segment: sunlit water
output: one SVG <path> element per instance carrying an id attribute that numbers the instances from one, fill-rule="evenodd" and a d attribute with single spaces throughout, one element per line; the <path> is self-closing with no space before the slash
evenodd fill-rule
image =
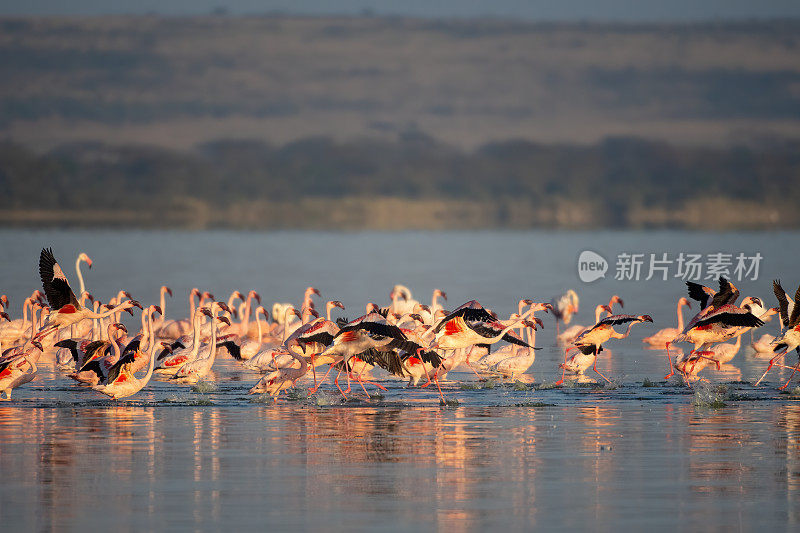
<path id="1" fill-rule="evenodd" d="M 731 364 L 701 373 L 709 381 L 687 388 L 674 378 L 665 384 L 666 363 L 662 352 L 642 349 L 641 337 L 676 323 L 675 303 L 685 292 L 682 280 L 614 281 L 614 262 L 618 252 L 759 252 L 764 256 L 759 280 L 737 283 L 744 295 L 756 295 L 775 306 L 770 280 L 779 276 L 791 292 L 799 281 L 795 233 L 708 234 L 663 232 L 527 233 L 240 233 L 0 231 L 0 292 L 9 295 L 15 317 L 22 299 L 39 285 L 37 263 L 40 247 L 51 245 L 74 286 L 73 258 L 83 250 L 95 260 L 95 269 L 84 271 L 87 287 L 104 301 L 124 287 L 145 304 L 155 302 L 159 285 L 171 285 L 177 296 L 167 303 L 167 316 L 187 315 L 186 293 L 194 285 L 224 298 L 234 289 L 259 291 L 266 301 L 298 301 L 307 285 L 319 287 L 325 299 L 343 300 L 350 318 L 360 315 L 367 300 L 385 304 L 392 285 L 404 282 L 424 302 L 435 287 L 446 290 L 453 308 L 472 297 L 502 313 L 511 313 L 522 296 L 545 301 L 571 287 L 582 296 L 577 323 L 592 323 L 594 306 L 616 293 L 625 298 L 625 312 L 651 314 L 656 323 L 635 328 L 630 339 L 609 342 L 597 368 L 615 381 L 610 387 L 592 381 L 552 389 L 563 352 L 554 344 L 554 323 L 546 317 L 534 366 L 517 380 L 478 382 L 471 372 L 451 373 L 443 388 L 448 404 L 440 407 L 435 388 L 406 389 L 403 382 L 378 374 L 379 382 L 388 389 L 367 402 L 363 393 L 345 404 L 330 384 L 308 399 L 306 383 L 279 404 L 246 393 L 259 377 L 229 359 L 218 360 L 212 381 L 197 388 L 156 380 L 134 397 L 117 403 L 75 384 L 44 362 L 38 379 L 14 391 L 13 401 L 0 404 L 0 523 L 15 529 L 164 529 L 213 530 L 222 527 L 340 530 L 370 530 L 528 528 L 611 530 L 626 526 L 637 529 L 795 527 L 800 517 L 800 397 L 776 390 L 789 372 L 774 373 L 759 388 L 752 385 L 766 367 L 766 360 L 743 348 Z M 582 249 L 598 251 L 612 263 L 606 278 L 587 285 L 578 280 L 575 262 Z M 774 320 L 762 329 L 774 334 Z"/>

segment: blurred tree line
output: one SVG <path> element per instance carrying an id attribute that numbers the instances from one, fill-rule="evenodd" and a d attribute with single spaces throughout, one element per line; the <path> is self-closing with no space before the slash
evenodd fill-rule
<path id="1" fill-rule="evenodd" d="M 342 199 L 400 198 L 409 201 L 455 201 L 550 210 L 549 214 L 510 223 L 508 208 L 498 208 L 482 219 L 481 224 L 497 227 L 511 226 L 560 225 L 551 207 L 590 211 L 582 225 L 613 227 L 640 226 L 703 226 L 703 216 L 718 217 L 723 210 L 734 227 L 761 226 L 736 214 L 737 206 L 750 205 L 748 217 L 769 219 L 770 210 L 782 215 L 771 219 L 777 226 L 797 226 L 800 221 L 793 213 L 800 200 L 800 143 L 778 141 L 759 146 L 719 148 L 682 147 L 632 138 L 611 138 L 595 145 L 544 145 L 518 139 L 488 144 L 468 153 L 440 143 L 421 132 L 408 132 L 395 142 L 371 140 L 335 141 L 326 137 L 307 138 L 281 146 L 246 140 L 223 140 L 203 145 L 193 152 L 175 152 L 147 146 L 110 146 L 96 143 L 63 145 L 41 154 L 15 143 L 0 144 L 0 209 L 8 214 L 30 210 L 59 211 L 124 210 L 145 214 L 167 226 L 177 219 L 159 216 L 192 202 L 201 209 L 224 210 L 259 201 L 295 205 L 301 200 L 323 199 L 334 205 Z M 685 223 L 671 215 L 691 204 L 697 206 L 696 221 Z M 241 226 L 235 215 L 221 220 L 210 219 L 209 225 Z M 247 226 L 272 227 L 271 221 L 248 221 Z"/>

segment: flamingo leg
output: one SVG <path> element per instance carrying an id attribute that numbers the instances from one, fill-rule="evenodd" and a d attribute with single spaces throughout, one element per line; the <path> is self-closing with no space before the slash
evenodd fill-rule
<path id="1" fill-rule="evenodd" d="M 466 356 L 465 360 L 465 364 L 471 369 L 476 376 L 480 379 L 481 377 L 477 372 L 472 366 L 470 363 L 469 358 L 475 346 L 476 345 L 472 345 L 469 349 Z"/>
<path id="2" fill-rule="evenodd" d="M 671 358 L 669 351 L 670 341 L 665 344 L 666 349 L 667 367 L 668 365 L 669 374 L 663 379 L 668 380 L 674 375 L 674 369 L 672 365 Z"/>
<path id="3" fill-rule="evenodd" d="M 785 384 L 783 386 L 779 387 L 779 390 L 783 390 L 788 386 L 792 379 L 795 373 L 799 370 L 800 370 L 800 363 L 797 363 L 799 364 L 793 367 L 792 366 L 793 370 L 791 374 L 790 374 L 789 378 Z"/>
<path id="4" fill-rule="evenodd" d="M 337 374 L 336 379 L 335 377 L 334 382 L 337 388 L 342 395 L 346 402 L 347 399 L 347 395 L 346 397 L 345 391 L 343 391 L 339 385 L 338 380 L 341 373 L 341 369 Z"/>
<path id="5" fill-rule="evenodd" d="M 558 386 L 563 385 L 565 374 L 566 369 L 567 355 L 570 348 L 571 347 L 565 347 L 564 363 L 562 365 L 562 374 L 561 379 L 556 382 L 555 385 Z"/>
<path id="6" fill-rule="evenodd" d="M 437 387 L 440 397 L 440 403 L 441 405 L 445 405 L 446 403 L 438 381 L 438 370 L 437 368 L 437 373 L 434 373 L 434 380 Z"/>
<path id="7" fill-rule="evenodd" d="M 766 377 L 767 374 L 775 364 L 778 359 L 785 356 L 788 350 L 784 350 L 784 351 L 776 355 L 771 359 L 769 364 L 763 375 L 756 381 L 755 386 L 758 386 L 762 380 Z"/>
<path id="8" fill-rule="evenodd" d="M 611 380 L 609 379 L 598 370 L 597 370 L 596 366 L 597 360 L 597 354 L 595 349 L 595 357 L 593 367 L 593 371 L 599 375 L 609 383 L 611 383 Z"/>
<path id="9" fill-rule="evenodd" d="M 312 353 L 310 356 L 311 362 L 312 371 L 312 375 L 314 383 L 314 390 L 316 391 L 317 387 L 318 389 L 318 384 L 316 376 L 314 360 L 315 354 Z"/>

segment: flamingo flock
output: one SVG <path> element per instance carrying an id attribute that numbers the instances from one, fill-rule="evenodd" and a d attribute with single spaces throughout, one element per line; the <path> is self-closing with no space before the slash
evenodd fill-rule
<path id="1" fill-rule="evenodd" d="M 440 384 L 451 371 L 462 364 L 477 375 L 513 379 L 528 371 L 535 362 L 536 332 L 545 326 L 537 312 L 555 316 L 558 343 L 565 346 L 560 378 L 554 385 L 563 385 L 568 375 L 580 380 L 590 368 L 607 382 L 612 380 L 597 370 L 597 359 L 609 341 L 627 339 L 633 327 L 654 322 L 648 314 L 614 314 L 613 305 L 625 305 L 619 295 L 595 307 L 595 323 L 590 326 L 573 326 L 561 332 L 560 321 L 567 325 L 579 307 L 578 295 L 573 289 L 547 303 L 521 298 L 514 313 L 505 319 L 473 299 L 451 310 L 445 310 L 446 293 L 435 289 L 429 306 L 414 299 L 409 288 L 397 284 L 389 294 L 390 303 L 384 307 L 370 301 L 357 319 L 333 318 L 332 311 L 345 309 L 339 300 L 326 301 L 322 316 L 314 300 L 321 292 L 309 286 L 298 305 L 276 302 L 268 312 L 256 291 L 234 292 L 224 301 L 196 288 L 188 292 L 188 316 L 166 316 L 168 286 L 160 287 L 159 303 L 144 307 L 123 290 L 105 305 L 85 290 L 80 268 L 82 261 L 92 268 L 92 260 L 81 252 L 75 265 L 81 289 L 77 297 L 51 249 L 42 249 L 38 262 L 43 290 L 35 290 L 22 304 L 22 317 L 12 321 L 8 298 L 0 295 L 0 391 L 8 401 L 14 389 L 34 379 L 43 361 L 51 362 L 78 386 L 117 400 L 131 396 L 146 387 L 153 377 L 181 384 L 193 384 L 212 378 L 213 365 L 220 357 L 232 357 L 243 370 L 261 372 L 265 375 L 248 389 L 250 394 L 268 394 L 277 401 L 281 392 L 307 385 L 307 394 L 316 393 L 332 376 L 332 385 L 345 400 L 353 391 L 353 383 L 370 398 L 367 387 L 385 389 L 371 373 L 377 369 L 408 382 L 407 386 L 425 388 L 433 384 L 441 402 L 445 400 Z M 782 361 L 790 350 L 800 350 L 800 287 L 792 300 L 776 280 L 773 289 L 780 306 L 766 309 L 761 299 L 750 296 L 737 305 L 739 290 L 728 280 L 720 276 L 718 290 L 687 281 L 688 297 L 698 302 L 699 312 L 684 325 L 682 307 L 692 308 L 686 296 L 677 300 L 677 328 L 666 328 L 644 338 L 644 342 L 664 351 L 670 378 L 677 370 L 687 385 L 698 379 L 698 372 L 711 364 L 718 368 L 731 360 L 741 348 L 741 336 L 779 314 L 780 329 L 776 337 L 762 336 L 752 348 L 773 354 L 762 380 L 774 365 L 800 371 L 800 362 L 793 366 Z M 132 334 L 120 320 L 121 313 L 134 314 L 133 309 L 140 311 L 140 329 Z M 694 348 L 685 354 L 674 349 L 677 343 L 690 343 Z"/>

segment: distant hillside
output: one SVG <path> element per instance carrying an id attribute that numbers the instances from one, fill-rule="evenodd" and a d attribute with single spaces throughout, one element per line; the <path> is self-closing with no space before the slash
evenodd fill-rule
<path id="1" fill-rule="evenodd" d="M 636 136 L 684 144 L 715 146 L 770 143 L 777 138 L 800 139 L 800 21 L 660 25 L 542 24 L 487 20 L 436 21 L 398 18 L 200 17 L 193 18 L 119 17 L 86 18 L 0 18 L 0 137 L 43 150 L 72 141 L 101 141 L 113 144 L 144 144 L 184 150 L 220 138 L 256 139 L 278 145 L 321 134 L 342 141 L 367 137 L 393 141 L 406 132 L 423 131 L 452 146 L 470 150 L 490 142 L 513 138 L 545 143 L 596 143 L 609 136 Z"/>
<path id="2" fill-rule="evenodd" d="M 491 143 L 472 151 L 463 151 L 421 134 L 409 134 L 394 142 L 374 140 L 341 142 L 318 136 L 279 146 L 253 141 L 216 141 L 189 153 L 144 146 L 116 146 L 97 144 L 64 145 L 42 155 L 16 144 L 0 144 L 0 227 L 16 226 L 227 227 L 235 228 L 400 229 L 663 227 L 714 229 L 800 228 L 800 142 L 776 144 L 766 148 L 733 147 L 729 148 L 683 147 L 635 139 L 608 139 L 595 145 L 544 145 L 521 140 Z"/>

